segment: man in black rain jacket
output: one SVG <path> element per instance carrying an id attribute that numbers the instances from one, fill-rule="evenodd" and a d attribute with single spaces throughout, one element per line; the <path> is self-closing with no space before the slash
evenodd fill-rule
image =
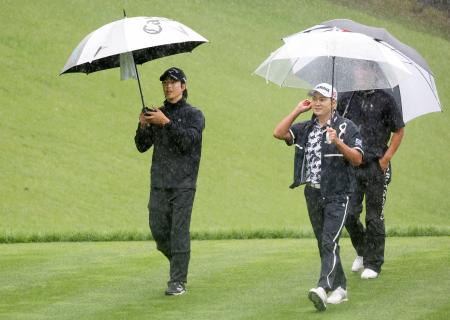
<path id="1" fill-rule="evenodd" d="M 386 90 L 378 89 L 342 93 L 336 110 L 343 116 L 351 120 L 358 126 L 365 145 L 365 153 L 363 162 L 356 170 L 356 189 L 351 198 L 349 215 L 346 222 L 346 227 L 357 254 L 351 268 L 354 273 L 362 270 L 361 279 L 374 279 L 378 277 L 384 262 L 385 240 L 385 221 L 384 208 L 386 201 L 387 189 L 392 177 L 391 162 L 401 143 L 404 133 L 404 123 L 401 109 L 397 104 L 395 98 L 395 90 Z M 355 68 L 354 78 L 357 83 L 361 83 L 374 76 L 374 73 L 363 68 Z M 360 219 L 365 201 L 365 227 Z"/>
<path id="2" fill-rule="evenodd" d="M 187 103 L 186 76 L 181 69 L 173 67 L 164 72 L 160 78 L 166 100 L 160 109 L 146 109 L 141 112 L 135 138 L 136 148 L 142 153 L 153 147 L 150 196 L 148 207 L 150 228 L 158 249 L 166 256 L 170 263 L 170 275 L 166 295 L 179 295 L 185 293 L 190 255 L 190 223 L 201 154 L 202 138 L 202 132 L 205 126 L 205 120 L 201 111 Z"/>

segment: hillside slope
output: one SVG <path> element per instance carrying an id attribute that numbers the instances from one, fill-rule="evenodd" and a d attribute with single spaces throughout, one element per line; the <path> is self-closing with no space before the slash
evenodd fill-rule
<path id="1" fill-rule="evenodd" d="M 106 23 L 121 18 L 124 1 L 2 1 L 0 57 L 2 80 L 0 87 L 0 233 L 146 231 L 150 152 L 140 155 L 135 149 L 133 139 L 140 107 L 137 85 L 134 81 L 119 81 L 119 71 L 115 69 L 89 75 L 75 74 L 58 76 L 70 53 L 86 34 Z M 272 229 L 310 230 L 301 188 L 288 190 L 292 174 L 293 151 L 271 137 L 273 126 L 305 96 L 305 91 L 276 87 L 251 73 L 270 53 L 281 45 L 280 38 L 332 18 L 350 18 L 367 24 L 383 26 L 424 55 L 436 76 L 441 101 L 445 110 L 450 101 L 449 54 L 450 42 L 415 30 L 411 26 L 372 18 L 369 12 L 358 12 L 322 0 L 313 2 L 288 0 L 276 1 L 160 1 L 126 1 L 127 16 L 163 16 L 181 21 L 211 40 L 190 53 L 159 59 L 139 67 L 147 104 L 161 105 L 162 95 L 158 78 L 163 69 L 175 65 L 184 69 L 189 79 L 189 101 L 203 110 L 206 117 L 203 152 L 192 226 L 193 231 L 212 231 Z M 450 200 L 448 131 L 449 113 L 425 115 L 408 123 L 403 144 L 394 161 L 393 181 L 389 192 L 386 212 L 387 226 L 395 228 L 421 226 L 450 227 Z"/>

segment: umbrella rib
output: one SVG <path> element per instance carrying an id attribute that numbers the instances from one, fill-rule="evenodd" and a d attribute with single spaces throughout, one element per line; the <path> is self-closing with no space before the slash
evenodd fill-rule
<path id="1" fill-rule="evenodd" d="M 390 50 L 395 52 L 410 61 L 418 65 L 420 64 L 418 64 L 412 60 L 412 59 L 402 52 L 389 44 L 381 40 L 376 40 L 376 39 L 374 40 L 380 43 Z M 429 73 L 434 76 L 430 69 L 430 71 Z"/>
<path id="2" fill-rule="evenodd" d="M 291 66 L 285 76 L 284 78 L 283 76 L 283 81 L 281 86 L 284 86 L 285 81 L 287 77 L 294 67 L 300 58 L 298 56 L 293 64 L 291 64 Z"/>
<path id="3" fill-rule="evenodd" d="M 438 102 L 440 107 L 442 108 L 440 101 L 432 87 L 431 83 L 430 83 L 425 75 L 420 68 L 418 68 L 416 63 L 413 61 L 407 56 L 397 49 L 389 45 L 383 41 L 379 41 L 379 43 L 380 43 L 389 49 L 399 54 L 404 58 L 407 59 L 409 64 L 416 68 L 419 73 L 425 81 L 427 84 L 430 90 Z M 430 75 L 433 76 L 433 75 L 430 71 Z"/>
<path id="4" fill-rule="evenodd" d="M 422 77 L 428 85 L 430 89 L 430 90 L 436 99 L 439 104 L 439 106 L 442 110 L 442 107 L 439 99 L 436 93 L 431 84 L 428 80 L 427 78 L 419 68 L 417 68 L 417 66 L 413 64 L 413 65 L 419 72 Z"/>
<path id="5" fill-rule="evenodd" d="M 442 110 L 442 107 L 438 97 L 437 96 L 435 92 L 435 90 L 433 90 L 433 88 L 431 84 L 428 80 L 428 79 L 418 67 L 414 64 L 412 64 L 418 71 L 419 73 L 428 85 L 430 89 L 430 90 L 438 102 Z"/>

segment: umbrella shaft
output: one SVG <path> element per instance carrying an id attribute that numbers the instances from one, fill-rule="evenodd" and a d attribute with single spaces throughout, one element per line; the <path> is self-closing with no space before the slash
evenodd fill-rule
<path id="1" fill-rule="evenodd" d="M 333 98 L 333 92 L 335 85 L 334 77 L 335 71 L 335 61 L 336 57 L 334 55 L 332 58 L 332 70 L 331 87 L 331 95 Z M 332 109 L 331 117 L 331 121 L 332 123 L 333 119 L 335 109 Z M 331 102 L 332 104 L 332 100 L 331 98 Z M 337 101 L 336 102 L 337 104 Z"/>
<path id="2" fill-rule="evenodd" d="M 135 66 L 136 75 L 138 83 L 139 90 L 142 104 L 142 108 L 146 107 L 145 106 L 144 99 L 141 86 L 140 79 L 136 63 L 135 63 L 133 58 L 134 68 Z"/>
<path id="3" fill-rule="evenodd" d="M 332 58 L 332 69 L 331 86 L 332 93 L 335 86 L 334 78 L 335 68 L 335 61 L 336 57 L 334 55 Z"/>

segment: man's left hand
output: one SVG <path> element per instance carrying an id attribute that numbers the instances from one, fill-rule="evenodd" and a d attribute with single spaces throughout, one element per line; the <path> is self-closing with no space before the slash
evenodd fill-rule
<path id="1" fill-rule="evenodd" d="M 389 165 L 389 160 L 384 159 L 386 158 L 381 158 L 380 157 L 379 162 L 380 167 L 384 173 L 386 172 Z"/>
<path id="2" fill-rule="evenodd" d="M 337 132 L 331 127 L 327 127 L 326 131 L 327 131 L 329 143 L 333 143 L 336 144 L 340 142 L 340 141 L 337 137 Z"/>

